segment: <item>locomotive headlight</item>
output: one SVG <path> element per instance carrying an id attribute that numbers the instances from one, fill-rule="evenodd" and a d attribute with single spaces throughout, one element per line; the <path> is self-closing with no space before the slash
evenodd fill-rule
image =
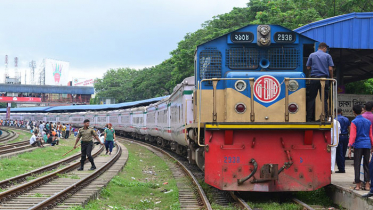
<path id="1" fill-rule="evenodd" d="M 299 87 L 299 83 L 295 80 L 290 80 L 289 83 L 288 87 L 289 91 L 296 91 Z"/>
<path id="2" fill-rule="evenodd" d="M 235 82 L 235 88 L 237 91 L 241 91 L 245 90 L 247 85 L 246 84 L 243 80 L 239 80 Z"/>
<path id="3" fill-rule="evenodd" d="M 266 25 L 260 25 L 258 29 L 258 31 L 259 31 L 261 35 L 265 36 L 269 34 L 270 30 L 270 26 Z"/>
<path id="4" fill-rule="evenodd" d="M 245 113 L 246 109 L 246 108 L 245 104 L 241 103 L 237 103 L 235 106 L 235 110 L 238 114 L 242 114 Z"/>

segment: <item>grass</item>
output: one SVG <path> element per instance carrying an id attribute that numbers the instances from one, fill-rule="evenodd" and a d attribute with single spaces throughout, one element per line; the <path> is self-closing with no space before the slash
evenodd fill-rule
<path id="1" fill-rule="evenodd" d="M 15 139 L 11 141 L 9 141 L 5 143 L 1 143 L 1 145 L 7 144 L 10 143 L 14 143 L 22 141 L 28 140 L 30 139 L 32 135 L 31 132 L 27 131 L 19 130 L 14 130 L 10 128 L 6 129 L 8 130 L 12 130 L 20 135 Z"/>
<path id="2" fill-rule="evenodd" d="M 326 188 L 321 188 L 315 191 L 305 192 L 298 192 L 296 193 L 296 197 L 300 200 L 310 205 L 321 205 L 326 207 L 335 206 L 326 191 Z"/>
<path id="3" fill-rule="evenodd" d="M 55 146 L 50 146 L 43 148 L 37 148 L 31 152 L 27 152 L 16 156 L 11 157 L 8 159 L 0 159 L 0 180 L 2 180 L 19 175 L 52 163 L 72 155 L 78 153 L 79 149 L 74 150 L 65 156 L 63 157 L 61 156 L 73 148 L 75 141 L 71 138 L 66 140 L 64 139 L 61 140 L 59 145 Z M 28 178 L 32 180 L 32 177 Z"/>
<path id="4" fill-rule="evenodd" d="M 44 195 L 40 193 L 36 193 L 36 194 L 29 196 L 32 197 L 46 197 Z"/>
<path id="5" fill-rule="evenodd" d="M 178 198 L 178 189 L 174 178 L 165 161 L 145 148 L 135 144 L 125 144 L 129 153 L 129 158 L 127 164 L 122 171 L 109 182 L 108 186 L 103 189 L 100 194 L 99 200 L 95 200 L 88 203 L 85 208 L 78 206 L 70 209 L 78 210 L 83 209 L 166 209 L 180 209 Z M 164 193 L 165 191 L 169 191 L 173 191 L 169 193 Z M 169 183 L 164 185 L 165 181 Z"/>

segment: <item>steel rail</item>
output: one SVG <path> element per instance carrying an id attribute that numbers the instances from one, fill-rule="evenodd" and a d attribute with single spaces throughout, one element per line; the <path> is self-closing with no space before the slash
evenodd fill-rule
<path id="1" fill-rule="evenodd" d="M 291 199 L 296 203 L 301 205 L 308 210 L 316 210 L 305 203 L 296 198 Z"/>
<path id="2" fill-rule="evenodd" d="M 15 147 L 29 144 L 29 142 L 27 139 L 26 141 L 22 141 L 8 144 L 0 145 L 0 149 L 5 149 L 9 147 L 9 148 L 13 148 Z"/>
<path id="3" fill-rule="evenodd" d="M 36 175 L 41 174 L 45 172 L 50 171 L 57 168 L 61 165 L 68 163 L 74 160 L 79 158 L 81 155 L 81 153 L 78 153 L 78 154 L 71 156 L 56 162 L 50 164 L 45 166 L 31 171 L 14 177 L 1 181 L 0 182 L 0 188 L 3 189 L 7 188 L 13 185 L 18 184 L 27 180 L 27 177 L 31 177 Z"/>
<path id="4" fill-rule="evenodd" d="M 15 147 L 2 150 L 0 150 L 0 155 L 8 154 L 13 152 L 25 150 L 31 148 L 32 148 L 32 146 L 28 144 L 29 145 L 24 145 L 19 147 Z"/>
<path id="5" fill-rule="evenodd" d="M 80 166 L 80 162 L 75 162 L 77 163 L 72 164 L 54 172 L 28 182 L 19 186 L 15 187 L 3 192 L 0 192 L 0 202 L 2 203 L 13 198 L 23 194 L 50 181 L 56 178 L 58 178 L 58 174 L 63 174 L 73 170 L 79 167 Z M 95 157 L 99 155 L 103 150 L 103 146 L 101 146 L 99 150 L 94 154 L 91 156 Z"/>
<path id="6" fill-rule="evenodd" d="M 63 190 L 57 193 L 45 200 L 41 202 L 30 208 L 29 209 L 29 210 L 40 209 L 51 209 L 58 205 L 59 203 L 63 203 L 63 201 L 70 197 L 75 193 L 86 186 L 87 185 L 103 173 L 115 163 L 120 157 L 122 153 L 122 149 L 119 145 L 115 145 L 118 147 L 116 154 L 107 162 L 93 173 L 77 182 L 69 186 Z"/>
<path id="7" fill-rule="evenodd" d="M 240 207 L 241 209 L 252 210 L 252 209 L 243 199 L 238 196 L 233 192 L 230 192 L 231 197 L 235 200 Z"/>
<path id="8" fill-rule="evenodd" d="M 200 197 L 205 208 L 203 209 L 212 210 L 211 204 L 210 203 L 204 191 L 198 181 L 189 169 L 187 169 L 185 165 L 178 160 L 167 152 L 160 148 L 150 144 L 135 140 L 137 144 L 144 145 L 156 150 L 160 152 L 168 157 L 174 161 L 185 173 L 192 181 L 194 185 L 197 189 L 197 191 Z M 122 139 L 128 141 L 132 141 L 135 139 L 130 139 L 123 137 L 117 137 L 118 139 Z"/>
<path id="9" fill-rule="evenodd" d="M 12 139 L 17 137 L 17 135 L 14 131 L 10 130 L 6 130 L 6 131 L 8 134 L 6 137 L 2 138 L 0 138 L 0 142 L 4 142 L 9 141 Z M 5 131 L 4 129 L 3 131 Z"/>
<path id="10" fill-rule="evenodd" d="M 0 137 L 0 141 L 4 139 L 10 135 L 10 132 L 7 130 L 1 129 L 3 133 L 2 134 Z"/>

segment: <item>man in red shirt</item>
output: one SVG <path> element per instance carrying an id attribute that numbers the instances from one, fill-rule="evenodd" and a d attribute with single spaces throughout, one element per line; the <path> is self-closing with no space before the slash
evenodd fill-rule
<path id="1" fill-rule="evenodd" d="M 361 190 L 360 169 L 361 160 L 363 157 L 364 181 L 366 184 L 365 189 L 370 187 L 368 182 L 370 178 L 369 171 L 369 163 L 370 153 L 373 143 L 372 127 L 372 123 L 361 115 L 362 109 L 362 105 L 354 105 L 353 108 L 354 115 L 356 116 L 354 120 L 351 123 L 349 145 L 349 150 L 348 155 L 351 159 L 351 151 L 352 145 L 354 148 L 354 159 L 355 181 L 356 185 L 355 190 Z"/>

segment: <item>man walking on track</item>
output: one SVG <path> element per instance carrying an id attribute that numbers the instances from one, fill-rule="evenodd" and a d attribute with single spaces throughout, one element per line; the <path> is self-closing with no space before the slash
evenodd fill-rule
<path id="1" fill-rule="evenodd" d="M 108 152 L 110 152 L 109 154 L 111 155 L 114 144 L 115 138 L 115 131 L 112 127 L 112 125 L 110 122 L 108 125 L 108 129 L 107 129 L 104 131 L 105 139 L 106 154 L 108 154 Z"/>
<path id="2" fill-rule="evenodd" d="M 89 127 L 90 123 L 91 122 L 88 119 L 84 120 L 84 127 L 79 129 L 79 132 L 75 142 L 74 149 L 76 148 L 79 141 L 81 138 L 81 167 L 77 170 L 80 171 L 84 170 L 84 164 L 87 156 L 90 163 L 91 161 L 91 166 L 90 170 L 95 170 L 96 168 L 94 161 L 91 155 L 92 147 L 93 149 L 93 144 L 92 137 L 94 137 L 97 141 L 101 142 L 100 141 L 97 135 L 92 128 Z M 103 145 L 102 142 L 101 145 Z"/>

